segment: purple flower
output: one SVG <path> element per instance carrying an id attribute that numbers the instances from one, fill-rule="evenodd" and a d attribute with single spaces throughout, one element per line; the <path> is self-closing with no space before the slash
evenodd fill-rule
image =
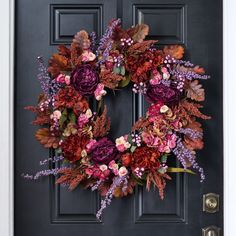
<path id="1" fill-rule="evenodd" d="M 72 80 L 71 83 L 74 87 L 81 95 L 86 96 L 91 96 L 93 95 L 99 81 L 98 73 L 96 71 L 91 65 L 87 64 L 85 65 L 81 65 L 76 68 L 72 73 L 71 76 Z"/>
<path id="2" fill-rule="evenodd" d="M 94 163 L 99 164 L 107 164 L 111 161 L 117 158 L 118 152 L 118 151 L 115 145 L 112 141 L 105 137 L 96 142 L 93 146 L 91 152 L 91 159 Z"/>
<path id="3" fill-rule="evenodd" d="M 169 87 L 164 85 L 165 84 L 158 84 L 156 85 L 149 85 L 149 86 L 146 93 L 146 97 L 148 101 L 149 102 L 151 103 L 162 102 L 167 105 L 172 106 L 177 104 L 180 98 L 181 93 L 174 87 L 172 86 Z"/>

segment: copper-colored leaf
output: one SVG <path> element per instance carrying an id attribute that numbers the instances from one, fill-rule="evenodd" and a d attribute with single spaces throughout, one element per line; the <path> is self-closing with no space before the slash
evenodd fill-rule
<path id="1" fill-rule="evenodd" d="M 205 99 L 205 92 L 198 80 L 196 80 L 189 82 L 187 85 L 186 92 L 187 90 L 187 97 L 193 99 L 191 100 L 200 101 L 204 101 Z"/>
<path id="2" fill-rule="evenodd" d="M 93 134 L 95 138 L 100 137 L 106 136 L 108 133 L 110 129 L 110 120 L 111 119 L 107 118 L 107 108 L 105 105 L 102 115 L 97 117 L 94 122 L 93 125 Z"/>
<path id="3" fill-rule="evenodd" d="M 70 57 L 70 53 L 71 53 L 69 48 L 68 48 L 64 45 L 59 45 L 58 48 L 59 54 L 60 54 L 66 57 Z"/>
<path id="4" fill-rule="evenodd" d="M 105 85 L 104 86 L 109 88 L 112 89 L 116 89 L 114 88 L 118 87 L 120 81 L 127 79 L 123 76 L 117 74 L 113 72 L 108 71 L 110 70 L 103 69 L 100 73 L 100 82 Z"/>
<path id="5" fill-rule="evenodd" d="M 58 147 L 59 145 L 59 141 L 61 140 L 57 137 L 52 135 L 52 134 L 49 129 L 50 128 L 42 128 L 38 130 L 37 130 L 35 134 L 36 139 L 46 148 L 54 148 L 54 149 Z"/>
<path id="6" fill-rule="evenodd" d="M 135 131 L 146 127 L 150 125 L 150 123 L 148 119 L 144 118 L 140 118 L 137 122 L 136 121 L 132 128 L 132 131 Z"/>
<path id="7" fill-rule="evenodd" d="M 204 143 L 203 143 L 202 139 L 198 138 L 199 139 L 191 139 L 185 136 L 184 141 L 185 146 L 190 150 L 194 150 L 199 149 L 199 150 L 203 148 L 204 147 Z"/>
<path id="8" fill-rule="evenodd" d="M 82 30 L 78 32 L 77 33 L 74 37 L 73 42 L 78 43 L 78 46 L 83 49 L 87 49 L 90 48 L 91 42 L 90 42 L 88 33 L 84 30 Z"/>
<path id="9" fill-rule="evenodd" d="M 196 66 L 193 68 L 194 72 L 198 73 L 199 74 L 204 74 L 205 73 L 205 69 L 197 65 L 198 66 Z"/>
<path id="10" fill-rule="evenodd" d="M 127 32 L 132 38 L 135 42 L 139 42 L 139 43 L 143 42 L 143 41 L 148 34 L 149 32 L 149 26 L 145 24 L 137 24 L 136 26 L 127 30 Z"/>
<path id="11" fill-rule="evenodd" d="M 182 46 L 178 45 L 172 45 L 170 46 L 165 46 L 163 50 L 165 54 L 166 55 L 170 55 L 170 56 L 175 58 L 177 59 L 181 59 L 183 57 L 184 53 L 184 48 Z"/>
<path id="12" fill-rule="evenodd" d="M 130 47 L 129 48 L 127 52 L 130 54 L 134 54 L 146 52 L 145 51 L 151 47 L 149 46 L 152 46 L 155 42 L 156 44 L 157 40 L 147 40 L 139 43 L 136 43 L 134 44 Z"/>

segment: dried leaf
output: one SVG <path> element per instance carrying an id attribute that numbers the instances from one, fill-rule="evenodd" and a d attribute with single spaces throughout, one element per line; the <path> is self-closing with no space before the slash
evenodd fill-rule
<path id="1" fill-rule="evenodd" d="M 84 30 L 82 30 L 78 32 L 77 33 L 74 37 L 73 42 L 78 44 L 78 46 L 82 49 L 86 49 L 90 48 L 91 43 L 89 37 L 88 33 Z"/>
<path id="2" fill-rule="evenodd" d="M 210 119 L 211 119 L 211 117 L 203 114 L 199 111 L 199 108 L 203 108 L 201 107 L 203 106 L 197 103 L 189 102 L 185 100 L 181 102 L 180 103 L 180 111 L 182 116 L 186 116 L 185 118 L 190 121 L 191 121 L 191 117 L 189 116 L 194 116 L 205 120 Z"/>
<path id="3" fill-rule="evenodd" d="M 148 119 L 144 118 L 140 118 L 137 122 L 136 121 L 132 128 L 132 132 L 136 131 L 137 130 L 142 129 L 149 126 L 150 125 L 150 121 Z"/>
<path id="4" fill-rule="evenodd" d="M 186 136 L 184 138 L 184 143 L 186 147 L 190 150 L 197 150 L 195 149 L 199 150 L 203 149 L 204 145 L 204 141 L 203 143 L 202 139 L 198 138 L 200 139 L 191 139 Z"/>
<path id="5" fill-rule="evenodd" d="M 100 82 L 105 85 L 103 86 L 110 88 L 110 89 L 114 89 L 119 86 L 120 81 L 122 81 L 126 79 L 125 77 L 117 74 L 113 72 L 108 71 L 110 70 L 103 69 L 100 73 Z"/>
<path id="6" fill-rule="evenodd" d="M 93 124 L 93 134 L 95 138 L 100 137 L 106 136 L 108 133 L 110 129 L 110 120 L 111 119 L 107 118 L 107 108 L 105 105 L 104 110 L 100 117 L 99 115 L 98 117 L 97 117 Z"/>
<path id="7" fill-rule="evenodd" d="M 137 24 L 136 26 L 127 30 L 127 33 L 131 36 L 133 40 L 140 43 L 143 42 L 143 41 L 148 34 L 149 32 L 149 26 L 145 24 Z"/>
<path id="8" fill-rule="evenodd" d="M 194 81 L 188 83 L 187 86 L 186 90 L 187 92 L 187 97 L 192 99 L 193 100 L 197 101 L 201 102 L 199 101 L 204 101 L 205 99 L 205 92 L 198 80 L 194 80 Z"/>
<path id="9" fill-rule="evenodd" d="M 137 54 L 145 52 L 146 50 L 150 48 L 150 46 L 152 46 L 155 42 L 156 44 L 157 40 L 148 40 L 138 43 L 133 44 L 131 47 L 130 46 L 127 52 L 130 54 Z"/>
<path id="10" fill-rule="evenodd" d="M 170 55 L 170 56 L 175 58 L 177 59 L 181 59 L 183 57 L 184 53 L 184 48 L 182 46 L 178 45 L 172 45 L 170 46 L 165 46 L 163 50 L 165 54 L 166 55 Z"/>
<path id="11" fill-rule="evenodd" d="M 194 72 L 198 73 L 199 74 L 205 74 L 205 69 L 197 65 L 198 66 L 196 66 L 193 68 Z"/>
<path id="12" fill-rule="evenodd" d="M 79 184 L 82 181 L 86 178 L 86 175 L 79 169 L 81 168 L 72 169 L 74 168 L 67 168 L 67 169 L 60 171 L 61 176 L 57 179 L 56 184 L 62 184 L 67 185 L 69 186 L 69 190 L 74 190 Z"/>
<path id="13" fill-rule="evenodd" d="M 59 54 L 64 56 L 68 58 L 70 57 L 70 53 L 71 53 L 70 49 L 68 48 L 64 45 L 59 45 L 58 48 Z"/>
<path id="14" fill-rule="evenodd" d="M 60 141 L 59 137 L 55 136 L 53 136 L 49 129 L 50 128 L 42 128 L 38 130 L 37 130 L 35 134 L 36 139 L 46 148 L 54 148 L 54 149 L 58 147 L 59 145 L 59 141 Z"/>
<path id="15" fill-rule="evenodd" d="M 69 71 L 71 70 L 70 61 L 68 58 L 62 55 L 58 54 L 53 54 L 53 55 L 49 60 L 49 65 L 48 72 L 53 76 L 51 77 L 56 77 L 62 71 Z"/>

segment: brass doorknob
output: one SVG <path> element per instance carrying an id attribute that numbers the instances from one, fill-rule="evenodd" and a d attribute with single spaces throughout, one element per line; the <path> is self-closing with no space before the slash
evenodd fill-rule
<path id="1" fill-rule="evenodd" d="M 207 207 L 211 209 L 215 209 L 216 208 L 218 203 L 216 198 L 214 197 L 211 197 L 207 198 L 205 203 Z"/>
<path id="2" fill-rule="evenodd" d="M 202 236 L 220 236 L 220 228 L 219 228 L 215 226 L 208 226 L 210 227 L 206 227 L 202 229 Z"/>
<path id="3" fill-rule="evenodd" d="M 214 193 L 207 193 L 209 194 L 204 194 L 203 197 L 203 211 L 209 213 L 215 213 L 219 211 L 219 195 Z"/>

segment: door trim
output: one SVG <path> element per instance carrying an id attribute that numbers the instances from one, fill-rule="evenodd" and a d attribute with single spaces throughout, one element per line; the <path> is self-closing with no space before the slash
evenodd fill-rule
<path id="1" fill-rule="evenodd" d="M 14 71 L 14 0 L 2 1 L 0 11 L 0 30 L 1 28 L 0 46 L 2 44 L 0 61 L 1 93 L 0 105 L 1 109 L 0 122 L 0 141 L 1 147 L 0 156 L 1 164 L 0 177 L 1 181 L 0 188 L 0 235 L 7 236 L 14 236 L 14 188 L 13 178 L 14 174 L 13 155 L 13 119 L 14 115 L 13 111 L 14 79 L 13 77 Z M 235 120 L 236 114 L 235 106 L 236 100 L 236 77 L 235 73 L 236 37 L 235 25 L 236 21 L 236 0 L 223 0 L 223 55 L 224 59 L 223 66 L 223 75 L 224 79 L 223 83 L 224 127 L 224 236 L 231 236 L 236 234 L 235 222 L 236 202 L 235 172 L 236 164 L 235 144 L 236 124 Z"/>

